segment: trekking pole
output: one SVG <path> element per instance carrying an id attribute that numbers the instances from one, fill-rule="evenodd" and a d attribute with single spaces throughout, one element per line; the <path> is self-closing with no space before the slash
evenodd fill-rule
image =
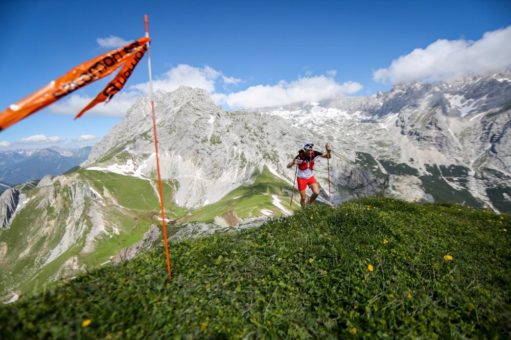
<path id="1" fill-rule="evenodd" d="M 294 195 L 294 191 L 297 175 L 298 166 L 296 166 L 295 170 L 295 174 L 294 179 L 292 193 L 290 203 L 290 208 L 291 208 L 293 200 Z"/>
<path id="2" fill-rule="evenodd" d="M 329 158 L 327 158 L 327 164 L 328 174 L 328 178 L 329 194 L 329 200 L 331 200 L 331 188 L 330 175 Z"/>

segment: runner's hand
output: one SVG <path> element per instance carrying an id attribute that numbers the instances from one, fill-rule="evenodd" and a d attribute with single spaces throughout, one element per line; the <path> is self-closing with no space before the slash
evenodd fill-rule
<path id="1" fill-rule="evenodd" d="M 325 148 L 327 151 L 332 151 L 332 147 L 330 143 L 326 143 Z"/>

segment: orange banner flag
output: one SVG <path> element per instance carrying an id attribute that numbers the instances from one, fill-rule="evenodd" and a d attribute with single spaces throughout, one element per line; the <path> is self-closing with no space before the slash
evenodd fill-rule
<path id="1" fill-rule="evenodd" d="M 140 60 L 142 59 L 144 55 L 147 50 L 147 44 L 142 46 L 137 48 L 137 49 L 124 63 L 124 65 L 114 79 L 108 83 L 102 91 L 85 107 L 75 116 L 75 119 L 81 117 L 84 113 L 92 108 L 99 103 L 103 102 L 107 102 L 124 87 L 125 84 Z"/>
<path id="2" fill-rule="evenodd" d="M 76 118 L 80 117 L 86 111 L 101 102 L 110 100 L 115 94 L 121 90 L 137 64 L 142 58 L 147 50 L 147 45 L 150 41 L 150 38 L 144 37 L 130 43 L 118 49 L 106 53 L 79 65 L 71 70 L 61 77 L 51 82 L 39 90 L 10 106 L 0 114 L 0 131 L 14 124 L 30 115 L 62 98 L 72 92 L 97 80 L 104 78 L 112 73 L 122 65 L 121 71 L 117 75 L 91 103 L 84 109 L 77 114 Z"/>

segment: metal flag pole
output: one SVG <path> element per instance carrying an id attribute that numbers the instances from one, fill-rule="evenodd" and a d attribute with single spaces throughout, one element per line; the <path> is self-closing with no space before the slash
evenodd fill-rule
<path id="1" fill-rule="evenodd" d="M 171 264 L 169 247 L 168 243 L 167 232 L 166 220 L 165 215 L 165 206 L 164 202 L 163 189 L 161 179 L 158 146 L 157 129 L 156 124 L 155 111 L 152 90 L 152 70 L 150 54 L 149 43 L 148 41 L 147 46 L 148 63 L 149 77 L 149 98 L 151 107 L 152 121 L 154 136 L 154 142 L 156 158 L 157 175 L 158 183 L 158 188 L 160 203 L 160 207 L 162 223 L 163 235 L 163 240 L 165 251 L 167 268 L 169 280 L 172 280 Z M 148 15 L 144 15 L 145 31 L 145 36 L 149 39 L 149 32 Z"/>

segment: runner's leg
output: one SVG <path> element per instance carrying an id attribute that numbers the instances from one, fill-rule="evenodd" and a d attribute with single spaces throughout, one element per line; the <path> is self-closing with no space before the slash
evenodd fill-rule
<path id="1" fill-rule="evenodd" d="M 312 183 L 314 184 L 309 184 L 309 186 L 313 192 L 309 200 L 309 205 L 312 205 L 318 196 L 320 191 L 319 190 L 319 185 L 316 183 Z"/>
<path id="2" fill-rule="evenodd" d="M 300 205 L 303 207 L 301 208 L 305 207 L 307 198 L 306 191 L 306 189 L 305 189 L 301 191 L 300 190 L 300 195 L 301 199 L 300 200 Z"/>

